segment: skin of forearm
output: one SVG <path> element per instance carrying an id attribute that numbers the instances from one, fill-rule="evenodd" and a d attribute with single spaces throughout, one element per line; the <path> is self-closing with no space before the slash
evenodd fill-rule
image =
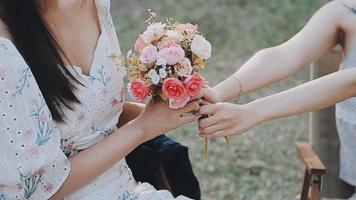
<path id="1" fill-rule="evenodd" d="M 137 118 L 143 111 L 145 107 L 145 105 L 140 103 L 130 102 L 126 102 L 128 103 L 124 103 L 123 108 L 123 110 L 120 116 L 118 124 L 118 127 L 120 127 L 125 124 Z"/>
<path id="2" fill-rule="evenodd" d="M 98 143 L 87 149 L 82 151 L 75 156 L 69 159 L 71 167 L 71 170 L 66 180 L 57 193 L 50 198 L 50 200 L 60 200 L 80 188 L 84 186 L 122 159 L 137 146 L 145 141 L 143 129 L 139 128 L 135 121 L 131 121 L 119 129 L 117 129 L 109 136 L 103 139 Z"/>
<path id="3" fill-rule="evenodd" d="M 284 52 L 282 47 L 278 46 L 276 47 L 268 48 L 260 51 L 247 61 L 233 76 L 237 78 L 240 82 L 240 84 L 235 80 L 233 78 L 229 78 L 214 87 L 220 94 L 221 101 L 231 100 L 239 95 L 246 94 L 268 85 L 272 83 L 286 78 L 293 74 L 296 70 L 302 67 L 304 63 L 298 62 L 293 57 L 291 53 Z"/>
<path id="4" fill-rule="evenodd" d="M 307 112 L 318 110 L 335 104 L 351 97 L 356 96 L 356 69 L 349 69 L 336 72 L 318 79 L 309 82 L 299 86 L 274 95 L 259 99 L 248 104 L 252 108 L 256 110 L 263 122 L 264 121 L 286 117 Z"/>

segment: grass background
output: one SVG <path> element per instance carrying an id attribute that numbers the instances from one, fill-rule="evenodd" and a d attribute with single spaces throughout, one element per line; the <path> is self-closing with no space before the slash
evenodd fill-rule
<path id="1" fill-rule="evenodd" d="M 118 0 L 112 2 L 112 12 L 120 40 L 122 51 L 126 52 L 131 49 L 139 33 L 143 32 L 145 27 L 144 20 L 147 15 L 147 9 L 151 8 L 158 12 L 161 21 L 170 16 L 182 22 L 198 23 L 201 31 L 213 45 L 213 56 L 208 62 L 204 75 L 213 85 L 223 80 L 235 71 L 251 56 L 260 49 L 278 44 L 288 39 L 301 28 L 318 8 L 327 2 L 327 0 L 179 0 Z M 176 130 L 172 137 L 190 148 L 190 155 L 194 169 L 200 181 L 203 200 L 278 200 L 295 199 L 300 189 L 303 172 L 302 163 L 298 160 L 294 145 L 295 141 L 308 140 L 308 114 L 270 122 L 261 125 L 240 136 L 231 138 L 231 144 L 224 145 L 224 139 L 215 139 L 210 142 L 209 159 L 204 159 L 202 154 L 203 142 L 197 135 L 197 125 L 186 126 Z M 305 68 L 289 79 L 272 85 L 261 90 L 244 96 L 239 102 L 242 103 L 287 89 L 309 80 L 309 70 Z"/>

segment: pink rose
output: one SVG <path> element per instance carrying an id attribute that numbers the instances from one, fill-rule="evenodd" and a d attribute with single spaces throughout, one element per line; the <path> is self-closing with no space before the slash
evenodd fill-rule
<path id="1" fill-rule="evenodd" d="M 158 53 L 158 57 L 162 58 L 166 60 L 168 65 L 173 65 L 177 63 L 183 59 L 185 55 L 185 54 L 184 50 L 180 47 L 178 47 L 172 46 L 174 47 L 165 48 L 159 51 Z"/>
<path id="2" fill-rule="evenodd" d="M 174 46 L 178 46 L 174 40 L 166 39 L 162 40 L 158 45 L 159 50 L 160 49 L 169 48 Z"/>
<path id="3" fill-rule="evenodd" d="M 144 83 L 140 81 L 134 81 L 130 83 L 129 84 L 129 89 L 130 95 L 138 101 L 145 101 L 150 92 L 150 89 L 144 85 Z"/>
<path id="4" fill-rule="evenodd" d="M 179 99 L 177 100 L 184 98 L 186 95 L 186 90 L 182 82 L 179 80 L 175 78 L 169 78 L 164 80 L 162 88 L 163 93 L 167 98 L 174 99 Z"/>
<path id="5" fill-rule="evenodd" d="M 197 97 L 199 95 L 204 84 L 204 78 L 198 75 L 191 75 L 193 76 L 189 76 L 184 82 L 184 84 L 188 94 L 192 97 Z"/>
<path id="6" fill-rule="evenodd" d="M 135 51 L 137 51 L 141 53 L 143 49 L 146 45 L 146 44 L 143 39 L 143 36 L 142 33 L 136 41 L 134 47 Z"/>
<path id="7" fill-rule="evenodd" d="M 184 32 L 182 31 L 193 32 L 197 31 L 198 27 L 195 25 L 188 23 L 184 24 L 182 24 L 178 25 L 178 30 Z"/>
<path id="8" fill-rule="evenodd" d="M 183 98 L 179 99 L 169 99 L 169 107 L 173 109 L 177 109 L 182 108 L 190 101 L 190 99 L 189 95 L 185 95 Z"/>
<path id="9" fill-rule="evenodd" d="M 150 64 L 154 63 L 157 59 L 157 48 L 155 46 L 151 45 L 144 47 L 142 51 L 142 53 L 140 57 L 141 62 L 145 64 Z"/>

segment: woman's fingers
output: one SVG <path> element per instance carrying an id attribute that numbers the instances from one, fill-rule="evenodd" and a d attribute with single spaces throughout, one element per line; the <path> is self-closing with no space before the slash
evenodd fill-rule
<path id="1" fill-rule="evenodd" d="M 188 116 L 184 116 L 180 117 L 180 123 L 181 125 L 195 122 L 197 118 L 195 115 L 186 115 Z"/>
<path id="2" fill-rule="evenodd" d="M 200 137 L 207 138 L 207 139 L 217 137 L 226 136 L 231 135 L 230 133 L 231 131 L 227 129 L 222 130 L 211 133 L 207 134 L 200 134 Z"/>
<path id="3" fill-rule="evenodd" d="M 209 127 L 203 128 L 201 127 L 200 131 L 202 131 L 199 133 L 204 134 L 209 134 L 219 131 L 224 130 L 226 128 L 223 123 L 218 123 L 211 126 L 207 126 Z"/>
<path id="4" fill-rule="evenodd" d="M 215 104 L 208 104 L 210 105 L 205 105 L 200 107 L 199 114 L 204 115 L 211 115 L 215 113 L 217 108 L 217 105 Z"/>
<path id="5" fill-rule="evenodd" d="M 215 124 L 219 122 L 220 120 L 218 116 L 217 115 L 213 115 L 205 118 L 200 119 L 199 122 L 199 127 L 202 128 L 206 128 Z"/>
<path id="6" fill-rule="evenodd" d="M 197 112 L 199 111 L 200 107 L 199 103 L 195 101 L 188 103 L 185 107 L 177 110 L 177 112 L 181 115 Z"/>

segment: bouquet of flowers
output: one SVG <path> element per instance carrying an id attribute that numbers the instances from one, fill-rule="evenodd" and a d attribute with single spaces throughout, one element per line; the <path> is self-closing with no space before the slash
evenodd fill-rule
<path id="1" fill-rule="evenodd" d="M 172 19 L 168 19 L 165 23 L 159 22 L 155 22 L 156 13 L 150 11 L 150 17 L 145 21 L 149 24 L 146 30 L 139 36 L 134 45 L 134 49 L 128 52 L 127 58 L 129 82 L 128 87 L 131 96 L 138 101 L 145 101 L 148 96 L 160 96 L 163 100 L 167 101 L 170 108 L 177 109 L 184 107 L 190 101 L 198 97 L 205 82 L 204 78 L 197 71 L 205 69 L 205 61 L 211 57 L 211 52 L 212 48 L 210 42 L 205 39 L 198 31 L 198 26 L 189 23 L 185 24 L 177 22 Z"/>

